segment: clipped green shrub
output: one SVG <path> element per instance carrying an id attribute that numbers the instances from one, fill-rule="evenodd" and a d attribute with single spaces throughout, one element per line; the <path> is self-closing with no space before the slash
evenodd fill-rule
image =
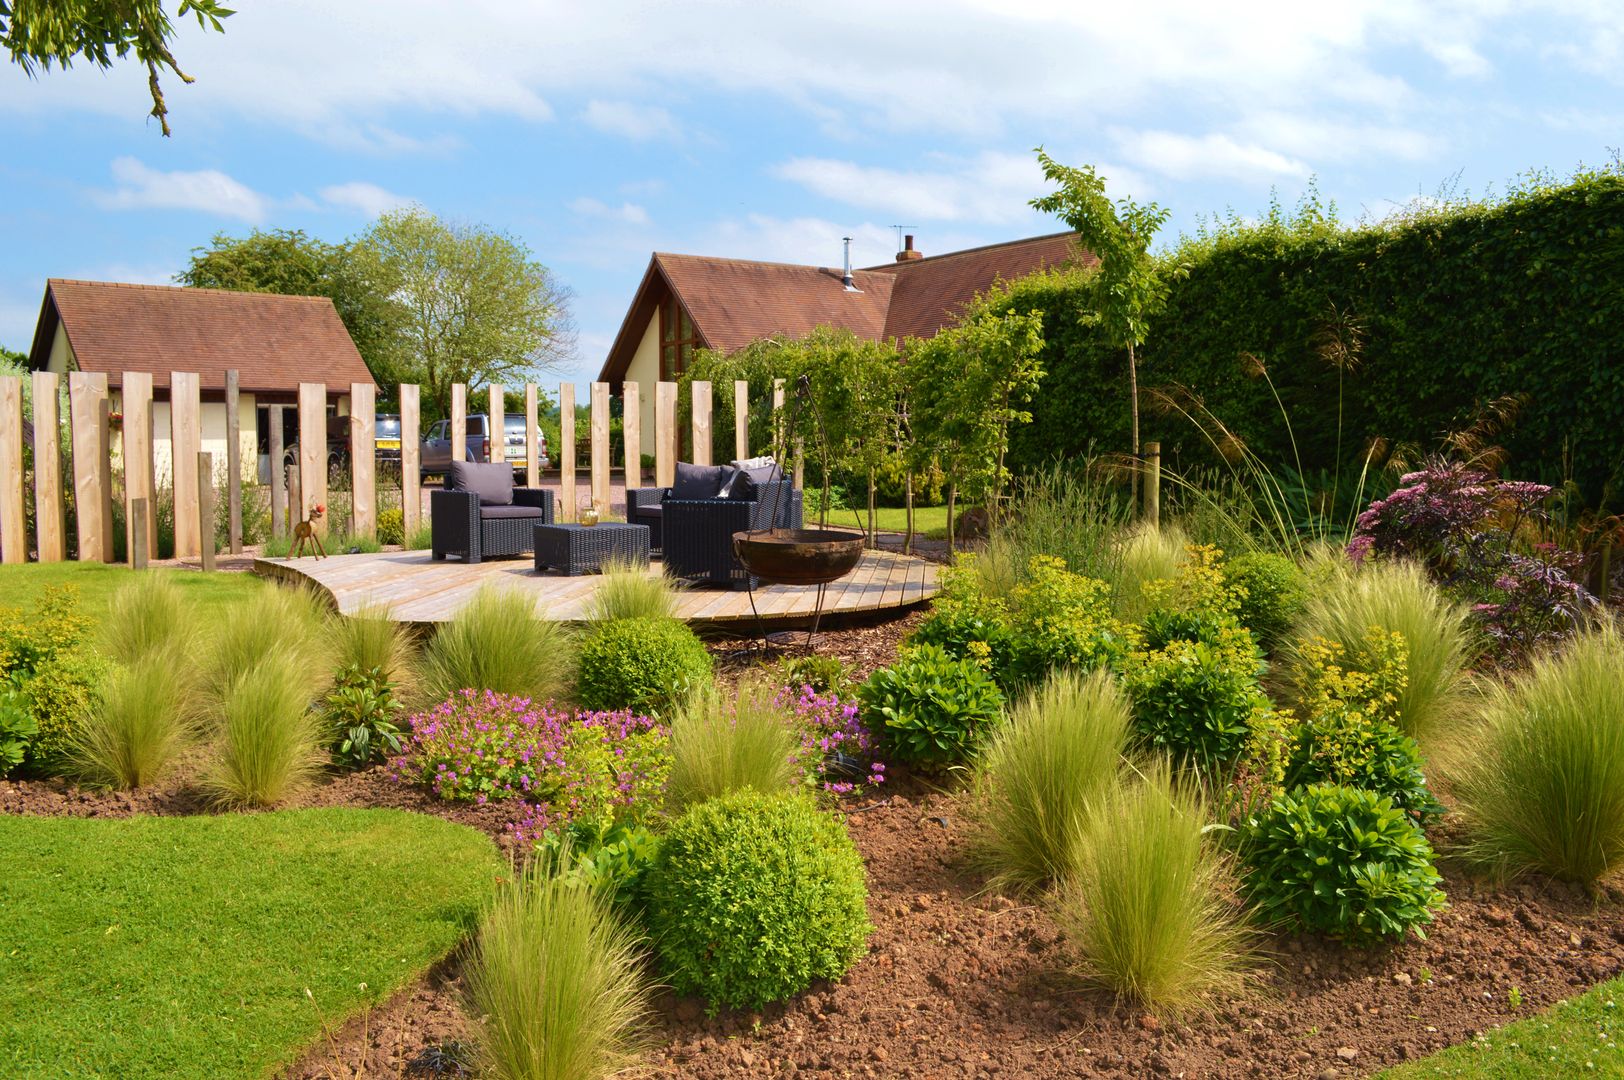
<path id="1" fill-rule="evenodd" d="M 87 713 L 71 740 L 68 751 L 69 769 L 89 786 L 126 790 L 148 786 L 160 778 L 185 748 L 192 732 L 187 721 L 187 681 L 170 665 L 147 663 L 114 666 L 103 685 L 99 706 Z"/>
<path id="2" fill-rule="evenodd" d="M 979 761 L 973 804 L 977 827 L 973 840 L 973 857 L 991 876 L 994 887 L 1027 890 L 1040 888 L 1068 874 L 1089 806 L 1115 783 L 1132 728 L 1128 704 L 1107 672 L 1060 671 L 1013 706 L 1006 722 L 995 731 Z"/>
<path id="3" fill-rule="evenodd" d="M 1000 718 L 1005 697 L 991 677 L 975 661 L 955 658 L 936 645 L 911 645 L 892 667 L 875 670 L 857 692 L 865 721 L 893 756 L 908 763 L 932 766 L 951 765 L 972 758 Z"/>
<path id="4" fill-rule="evenodd" d="M 1235 615 L 1264 649 L 1272 649 L 1284 636 L 1300 615 L 1307 596 L 1302 573 L 1289 557 L 1271 552 L 1251 552 L 1230 559 L 1221 567 L 1224 578 L 1240 597 Z"/>
<path id="5" fill-rule="evenodd" d="M 619 1075 L 635 1063 L 643 1040 L 647 990 L 642 974 L 637 934 L 619 920 L 588 882 L 578 876 L 553 876 L 545 860 L 539 860 L 513 882 L 503 887 L 481 923 L 468 964 L 468 996 L 473 1014 L 484 1021 L 474 1025 L 484 1075 L 505 1080 L 598 1080 Z"/>
<path id="6" fill-rule="evenodd" d="M 580 646 L 577 698 L 585 708 L 606 710 L 627 708 L 640 713 L 655 713 L 667 710 L 690 692 L 710 685 L 714 662 L 698 638 L 687 625 L 675 619 L 636 617 L 595 624 L 587 633 Z"/>
<path id="7" fill-rule="evenodd" d="M 98 705 L 100 692 L 112 665 L 101 655 L 81 648 L 59 654 L 41 665 L 25 686 L 25 693 L 38 728 L 28 744 L 29 759 L 45 771 L 54 771 L 63 761 L 86 719 Z"/>
<path id="8" fill-rule="evenodd" d="M 588 617 L 596 622 L 625 618 L 673 618 L 676 610 L 676 595 L 666 575 L 650 575 L 648 563 L 611 562 L 605 565 L 588 605 Z"/>
<path id="9" fill-rule="evenodd" d="M 1605 623 L 1580 634 L 1562 653 L 1537 656 L 1530 669 L 1507 685 L 1495 685 L 1484 701 L 1481 718 L 1451 771 L 1454 789 L 1467 830 L 1466 855 L 1501 875 L 1535 872 L 1590 885 L 1624 865 L 1624 636 L 1615 624 Z"/>
<path id="10" fill-rule="evenodd" d="M 1124 667 L 1122 682 L 1131 700 L 1136 732 L 1145 745 L 1167 752 L 1177 761 L 1202 767 L 1221 765 L 1235 759 L 1244 750 L 1254 719 L 1269 710 L 1269 703 L 1258 684 L 1256 659 L 1248 652 L 1249 637 L 1237 648 L 1226 648 L 1199 641 L 1171 640 L 1163 650 L 1135 654 Z"/>
<path id="11" fill-rule="evenodd" d="M 1469 609 L 1445 596 L 1419 565 L 1399 560 L 1371 560 L 1352 573 L 1323 573 L 1308 598 L 1286 649 L 1288 664 L 1300 668 L 1298 654 L 1303 644 L 1322 639 L 1341 647 L 1355 667 L 1372 627 L 1402 635 L 1408 649 L 1406 686 L 1397 694 L 1393 720 L 1405 733 L 1425 744 L 1430 736 L 1442 734 L 1463 709 L 1468 685 L 1467 668 L 1474 648 Z M 1300 701 L 1303 689 L 1295 688 Z"/>
<path id="12" fill-rule="evenodd" d="M 565 693 L 573 672 L 573 642 L 564 624 L 538 616 L 531 596 L 487 585 L 481 588 L 450 621 L 441 624 L 423 652 L 421 667 L 421 692 L 430 701 L 446 701 L 463 689 L 484 690 L 530 698 L 540 703 Z"/>
<path id="13" fill-rule="evenodd" d="M 663 976 L 678 993 L 702 996 L 713 1008 L 756 1008 L 801 992 L 817 979 L 838 979 L 863 953 L 871 927 L 867 919 L 865 874 L 862 860 L 839 819 L 818 812 L 806 797 L 745 791 L 699 803 L 673 822 L 645 882 L 648 901 L 647 920 Z"/>
<path id="14" fill-rule="evenodd" d="M 305 786 L 315 776 L 324 742 L 318 719 L 311 709 L 309 674 L 301 668 L 303 660 L 289 648 L 264 655 L 256 665 L 230 682 L 221 704 L 223 722 L 214 756 L 205 769 L 201 786 L 217 805 L 263 807 L 275 805 Z"/>
<path id="15" fill-rule="evenodd" d="M 1293 922 L 1304 928 L 1362 944 L 1384 937 L 1425 936 L 1424 927 L 1445 902 L 1431 848 L 1419 826 L 1385 795 L 1348 787 L 1316 785 L 1278 796 L 1266 812 L 1247 824 L 1241 841 L 1247 867 L 1244 888 L 1263 920 Z"/>
<path id="16" fill-rule="evenodd" d="M 1233 905 L 1225 899 L 1228 862 L 1205 833 L 1206 818 L 1197 801 L 1170 781 L 1165 765 L 1124 786 L 1109 785 L 1087 806 L 1072 858 L 1075 870 L 1060 881 L 1055 900 L 1057 922 L 1078 959 L 1078 974 L 1152 1011 L 1177 1011 L 1218 993 L 1238 990 L 1244 980 L 1247 937 Z"/>
<path id="17" fill-rule="evenodd" d="M 391 508 L 380 511 L 377 518 L 376 533 L 378 542 L 382 545 L 403 546 L 405 541 L 405 526 L 403 510 L 396 508 Z"/>
<path id="18" fill-rule="evenodd" d="M 710 685 L 694 690 L 673 713 L 670 725 L 671 766 L 666 788 L 667 805 L 678 812 L 698 802 L 748 788 L 764 793 L 783 792 L 795 787 L 800 775 L 794 760 L 800 745 L 787 710 L 775 703 L 773 688 L 754 682 L 727 694 Z"/>

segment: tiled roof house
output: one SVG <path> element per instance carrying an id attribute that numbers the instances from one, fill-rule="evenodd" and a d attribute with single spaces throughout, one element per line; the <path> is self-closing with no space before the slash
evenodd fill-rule
<path id="1" fill-rule="evenodd" d="M 49 279 L 28 363 L 33 370 L 101 372 L 107 374 L 113 411 L 121 411 L 120 390 L 125 372 L 151 373 L 154 387 L 153 429 L 155 458 L 167 460 L 169 441 L 168 390 L 171 372 L 197 372 L 202 396 L 203 448 L 224 461 L 226 434 L 224 391 L 226 371 L 239 371 L 239 416 L 245 462 L 268 453 L 270 416 L 267 405 L 296 403 L 299 382 L 322 382 L 327 386 L 328 408 L 334 414 L 347 413 L 350 385 L 373 380 L 330 299 L 177 287 Z"/>
<path id="2" fill-rule="evenodd" d="M 892 263 L 851 271 L 852 289 L 845 286 L 843 269 L 662 253 L 654 253 L 598 377 L 618 390 L 625 380 L 646 384 L 680 376 L 698 347 L 727 353 L 769 336 L 802 337 L 820 324 L 844 328 L 870 341 L 932 336 L 955 319 L 967 303 L 996 283 L 1067 263 L 1092 263 L 1094 257 L 1077 249 L 1075 233 L 1064 232 L 927 257 L 915 249 L 910 235 Z M 641 394 L 644 430 L 653 430 L 653 394 Z"/>

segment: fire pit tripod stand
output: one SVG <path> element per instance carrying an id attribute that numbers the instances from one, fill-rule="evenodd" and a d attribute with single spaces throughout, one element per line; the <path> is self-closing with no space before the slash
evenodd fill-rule
<path id="1" fill-rule="evenodd" d="M 849 531 L 825 528 L 807 529 L 770 528 L 735 532 L 732 537 L 734 553 L 750 576 L 749 590 L 751 605 L 765 647 L 767 634 L 753 594 L 757 578 L 770 584 L 815 586 L 817 590 L 813 621 L 806 640 L 809 647 L 818 631 L 828 585 L 848 575 L 862 557 L 866 537 Z M 780 434 L 782 443 L 775 443 L 775 455 L 779 461 L 786 460 L 804 408 L 811 407 L 822 469 L 824 502 L 827 506 L 828 484 L 827 440 L 820 414 L 811 394 L 810 377 L 803 375 L 798 380 L 788 418 Z M 767 521 L 781 520 L 779 502 L 786 497 L 787 484 L 774 485 L 772 512 Z"/>

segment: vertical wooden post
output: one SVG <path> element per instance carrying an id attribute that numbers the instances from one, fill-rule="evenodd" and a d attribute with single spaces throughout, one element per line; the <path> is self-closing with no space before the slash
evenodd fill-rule
<path id="1" fill-rule="evenodd" d="M 1143 444 L 1146 466 L 1146 480 L 1143 493 L 1144 497 L 1144 517 L 1153 528 L 1159 528 L 1160 508 L 1160 485 L 1161 477 L 1160 442 L 1151 441 Z"/>
<path id="2" fill-rule="evenodd" d="M 537 384 L 527 382 L 525 386 L 525 435 L 527 486 L 538 489 L 541 485 L 541 466 L 539 420 L 539 397 Z"/>
<path id="3" fill-rule="evenodd" d="M 487 448 L 488 462 L 506 462 L 506 449 L 505 392 L 502 385 L 492 382 L 489 387 L 489 405 L 487 417 Z"/>
<path id="4" fill-rule="evenodd" d="M 227 431 L 227 476 L 228 498 L 228 550 L 233 555 L 240 554 L 242 549 L 242 462 L 240 408 L 240 375 L 236 369 L 226 371 L 225 382 L 225 400 Z"/>
<path id="5" fill-rule="evenodd" d="M 600 514 L 608 514 L 610 506 L 610 475 L 612 464 L 610 456 L 610 410 L 609 406 L 610 388 L 607 382 L 593 382 L 590 387 L 591 497 Z"/>
<path id="6" fill-rule="evenodd" d="M 624 486 L 629 489 L 641 486 L 640 392 L 638 382 L 623 382 L 623 447 L 625 456 Z"/>
<path id="7" fill-rule="evenodd" d="M 324 383 L 302 383 L 298 387 L 300 500 L 294 520 L 306 520 L 316 505 L 326 506 L 327 500 L 326 388 Z M 327 536 L 328 522 L 324 512 L 323 517 L 314 523 L 315 532 Z"/>
<path id="8" fill-rule="evenodd" d="M 676 408 L 678 386 L 673 382 L 661 381 L 656 384 L 655 414 L 656 487 L 669 488 L 674 482 L 677 447 Z"/>
<path id="9" fill-rule="evenodd" d="M 197 458 L 197 491 L 201 563 L 202 571 L 207 572 L 215 570 L 216 540 L 216 500 L 213 479 L 213 454 L 208 452 L 199 452 Z"/>
<path id="10" fill-rule="evenodd" d="M 152 433 L 152 375 L 147 372 L 123 372 L 121 378 L 121 394 L 123 409 L 122 437 L 126 507 L 126 550 L 132 566 L 136 565 L 136 552 L 140 552 L 141 566 L 157 554 L 154 469 Z M 134 501 L 143 500 L 144 543 L 135 527 Z"/>
<path id="11" fill-rule="evenodd" d="M 287 497 L 284 435 L 285 421 L 285 405 L 268 405 L 267 412 L 270 430 L 269 447 L 271 490 L 271 519 L 272 535 L 277 538 L 287 535 Z"/>
<path id="12" fill-rule="evenodd" d="M 139 537 L 143 534 L 151 532 L 153 527 L 152 516 L 149 512 L 149 501 L 145 496 L 129 500 L 129 531 L 132 536 Z M 146 544 L 137 543 L 128 549 L 130 553 L 130 563 L 133 569 L 140 570 L 147 568 L 149 556 Z"/>
<path id="13" fill-rule="evenodd" d="M 59 410 L 58 397 L 60 378 L 55 372 L 36 371 L 32 373 L 33 406 L 35 520 L 37 557 L 40 562 L 56 562 L 65 559 L 65 522 L 62 487 Z"/>
<path id="14" fill-rule="evenodd" d="M 463 461 L 466 457 L 467 388 L 465 384 L 458 383 L 452 385 L 450 428 L 451 445 L 450 450 L 450 461 Z"/>
<path id="15" fill-rule="evenodd" d="M 174 557 L 178 559 L 196 556 L 201 552 L 201 538 L 198 532 L 199 510 L 196 500 L 200 479 L 196 474 L 201 442 L 200 397 L 199 377 L 196 373 L 170 372 L 171 460 L 172 488 L 174 503 Z"/>
<path id="16" fill-rule="evenodd" d="M 377 521 L 376 468 L 375 385 L 370 382 L 351 384 L 350 427 L 350 453 L 352 473 L 352 498 L 351 525 L 352 535 L 375 538 Z"/>
<path id="17" fill-rule="evenodd" d="M 110 563 L 115 561 L 114 529 L 115 507 L 112 483 L 111 429 L 110 398 L 108 388 L 108 377 L 106 373 L 92 373 L 99 392 L 97 403 L 97 422 L 98 440 L 97 459 L 102 470 L 101 504 L 102 528 L 101 548 L 104 561 Z"/>
<path id="18" fill-rule="evenodd" d="M 573 522 L 577 521 L 576 504 L 575 448 L 575 387 L 573 383 L 565 383 L 560 386 L 560 445 L 558 449 L 560 465 L 560 496 L 556 519 L 561 522 Z"/>
<path id="19" fill-rule="evenodd" d="M 0 376 L 0 561 L 6 564 L 27 562 L 27 548 L 23 478 L 23 441 L 22 381 L 20 376 Z"/>
<path id="20" fill-rule="evenodd" d="M 421 486 L 420 387 L 415 384 L 401 384 L 399 388 L 399 401 L 401 424 L 401 471 L 403 528 L 404 538 L 408 541 L 419 526 L 421 515 Z"/>
<path id="21" fill-rule="evenodd" d="M 693 381 L 691 387 L 693 458 L 696 465 L 708 465 L 712 464 L 712 417 L 713 405 L 712 384 L 707 381 Z"/>
<path id="22" fill-rule="evenodd" d="M 747 380 L 734 380 L 735 452 L 735 459 L 742 460 L 750 457 L 749 430 L 749 385 Z"/>
<path id="23" fill-rule="evenodd" d="M 78 561 L 107 562 L 112 554 L 103 547 L 108 506 L 108 460 L 102 449 L 100 406 L 106 399 L 106 380 L 103 374 L 98 387 L 95 375 L 76 371 L 68 375 L 76 516 L 77 556 Z"/>
<path id="24" fill-rule="evenodd" d="M 290 535 L 293 527 L 304 518 L 301 508 L 304 504 L 301 487 L 300 465 L 296 462 L 286 465 L 287 481 L 286 487 L 288 500 L 287 509 L 287 517 Z"/>

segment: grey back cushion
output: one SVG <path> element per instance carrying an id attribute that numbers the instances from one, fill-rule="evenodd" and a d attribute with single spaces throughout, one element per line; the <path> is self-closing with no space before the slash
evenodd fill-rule
<path id="1" fill-rule="evenodd" d="M 476 493 L 482 506 L 511 505 L 513 501 L 513 467 L 504 463 L 478 463 L 453 461 L 449 464 L 445 484 L 446 490 Z"/>
<path id="2" fill-rule="evenodd" d="M 734 471 L 730 466 L 702 466 L 679 461 L 676 465 L 674 481 L 668 497 L 675 500 L 705 500 L 718 498 L 724 484 L 730 479 Z"/>
<path id="3" fill-rule="evenodd" d="M 736 471 L 728 489 L 723 493 L 723 497 L 746 501 L 757 501 L 762 486 L 785 479 L 783 471 L 771 458 L 757 458 L 743 461 L 736 461 L 729 463 Z"/>

